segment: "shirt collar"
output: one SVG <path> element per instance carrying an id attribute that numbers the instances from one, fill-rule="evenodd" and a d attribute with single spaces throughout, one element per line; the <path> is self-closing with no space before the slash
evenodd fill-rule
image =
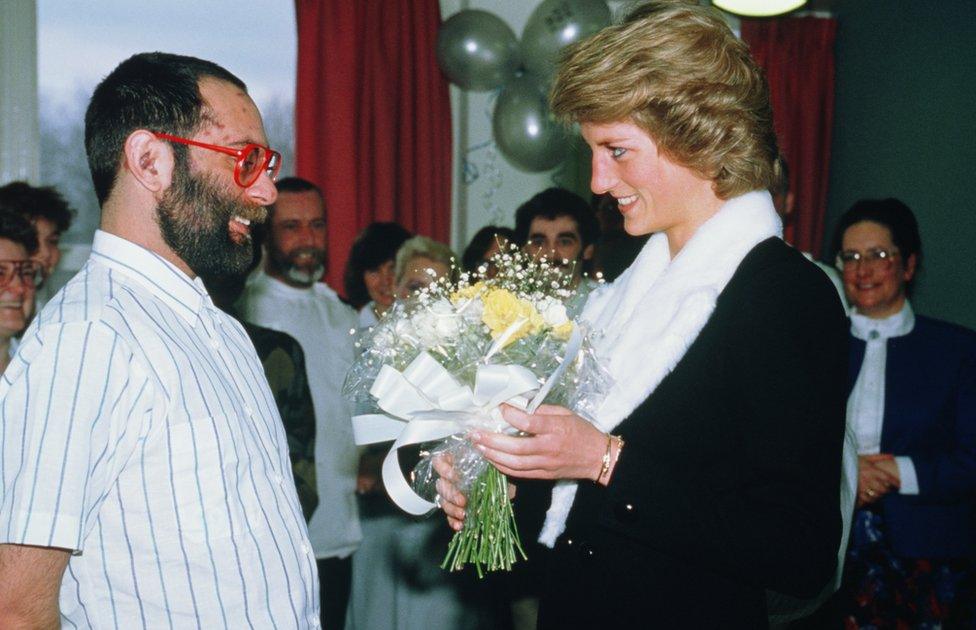
<path id="1" fill-rule="evenodd" d="M 914 328 L 915 318 L 910 302 L 906 299 L 900 311 L 886 318 L 878 319 L 873 319 L 855 312 L 851 313 L 851 332 L 854 337 L 865 340 L 885 339 L 907 335 Z"/>
<path id="2" fill-rule="evenodd" d="M 154 296 L 166 303 L 189 322 L 194 325 L 199 320 L 202 309 L 217 310 L 199 277 L 192 279 L 174 265 L 159 255 L 124 238 L 96 229 L 92 247 L 91 259 L 103 264 L 140 284 Z"/>

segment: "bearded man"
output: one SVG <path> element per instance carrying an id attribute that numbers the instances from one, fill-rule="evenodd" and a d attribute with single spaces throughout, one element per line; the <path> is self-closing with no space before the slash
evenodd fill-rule
<path id="1" fill-rule="evenodd" d="M 362 537 L 355 494 L 359 454 L 352 438 L 351 409 L 341 393 L 344 378 L 354 358 L 354 341 L 350 332 L 358 327 L 358 316 L 352 308 L 341 302 L 336 292 L 320 280 L 325 272 L 327 216 L 322 191 L 308 180 L 290 177 L 278 182 L 278 199 L 269 209 L 264 269 L 253 277 L 238 304 L 238 312 L 250 323 L 286 333 L 298 341 L 304 353 L 316 420 L 315 465 L 319 503 L 309 522 L 309 535 L 318 565 L 321 587 L 322 623 L 325 628 L 343 628 L 351 582 L 351 555 L 357 549 Z"/>
<path id="2" fill-rule="evenodd" d="M 318 589 L 314 560 L 291 473 L 285 433 L 256 352 L 240 324 L 214 306 L 199 277 L 244 272 L 253 255 L 249 226 L 264 219 L 267 205 L 274 203 L 280 155 L 268 148 L 261 117 L 240 79 L 210 61 L 162 53 L 142 53 L 123 62 L 96 87 L 86 113 L 86 150 L 102 216 L 88 263 L 36 317 L 0 385 L 0 628 L 172 628 L 315 627 L 318 623 Z"/>

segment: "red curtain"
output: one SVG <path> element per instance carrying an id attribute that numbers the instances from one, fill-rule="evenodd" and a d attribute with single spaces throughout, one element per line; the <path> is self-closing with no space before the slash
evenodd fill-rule
<path id="1" fill-rule="evenodd" d="M 743 40 L 748 43 L 755 59 L 767 74 L 780 149 L 789 166 L 790 187 L 795 199 L 794 212 L 785 229 L 785 239 L 801 250 L 819 256 L 823 239 L 829 171 L 834 104 L 834 44 L 837 22 L 834 18 L 798 17 L 766 20 L 742 20 L 741 31 Z"/>
<path id="2" fill-rule="evenodd" d="M 451 121 L 448 85 L 436 62 L 436 40 L 441 21 L 438 0 L 296 0 L 298 47 L 296 115 L 296 174 L 321 186 L 327 203 L 329 227 L 328 284 L 341 290 L 341 278 L 353 237 L 372 221 L 397 221 L 409 230 L 447 243 L 449 237 L 451 198 Z"/>

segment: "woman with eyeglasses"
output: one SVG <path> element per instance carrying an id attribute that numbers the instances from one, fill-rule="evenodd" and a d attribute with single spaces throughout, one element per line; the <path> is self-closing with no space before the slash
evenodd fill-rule
<path id="1" fill-rule="evenodd" d="M 34 311 L 35 285 L 40 276 L 41 271 L 38 263 L 30 259 L 38 247 L 37 233 L 29 221 L 13 209 L 0 205 L 0 375 L 5 371 L 16 349 L 16 336 L 20 335 L 26 327 Z"/>
<path id="2" fill-rule="evenodd" d="M 837 266 L 843 275 L 844 288 L 852 307 L 849 416 L 856 430 L 859 446 L 859 477 L 853 531 L 839 600 L 847 627 L 973 627 L 972 604 L 973 557 L 976 552 L 976 332 L 914 313 L 908 297 L 922 257 L 918 224 L 911 210 L 901 200 L 859 200 L 841 218 L 834 235 Z"/>

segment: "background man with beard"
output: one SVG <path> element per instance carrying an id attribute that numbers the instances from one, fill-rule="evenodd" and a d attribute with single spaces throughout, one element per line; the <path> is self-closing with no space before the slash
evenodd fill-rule
<path id="1" fill-rule="evenodd" d="M 330 629 L 344 627 L 351 577 L 351 555 L 357 548 L 362 537 L 355 494 L 359 454 L 353 440 L 349 406 L 340 393 L 345 375 L 354 358 L 354 341 L 350 332 L 358 327 L 358 316 L 354 310 L 340 301 L 335 291 L 319 280 L 325 271 L 326 237 L 326 209 L 321 191 L 312 182 L 292 177 L 278 182 L 278 199 L 269 209 L 264 270 L 254 275 L 238 305 L 238 311 L 246 321 L 291 335 L 300 343 L 304 352 L 316 419 L 315 459 L 319 504 L 309 523 L 309 534 L 318 563 L 321 592 L 323 626 Z"/>
<path id="2" fill-rule="evenodd" d="M 102 216 L 89 261 L 35 319 L 0 385 L 0 628 L 43 627 L 307 628 L 319 624 L 315 564 L 291 475 L 284 431 L 255 350 L 239 324 L 214 306 L 198 276 L 242 272 L 252 257 L 249 221 L 260 221 L 277 194 L 273 182 L 280 157 L 268 148 L 260 115 L 241 80 L 210 61 L 161 53 L 143 53 L 124 61 L 96 87 L 86 114 L 86 150 Z"/>

